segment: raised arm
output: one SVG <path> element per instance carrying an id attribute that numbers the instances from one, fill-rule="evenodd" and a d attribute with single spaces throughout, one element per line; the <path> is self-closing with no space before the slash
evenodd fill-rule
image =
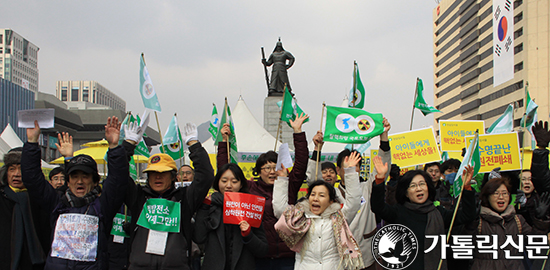
<path id="1" fill-rule="evenodd" d="M 356 171 L 356 165 L 360 162 L 361 158 L 360 154 L 357 152 L 352 152 L 350 156 L 347 156 L 344 160 L 343 164 L 345 173 L 346 185 L 345 193 L 346 193 L 344 205 L 342 209 L 342 214 L 345 216 L 348 223 L 351 223 L 357 212 L 360 208 L 361 204 L 361 197 L 362 195 L 359 180 L 359 175 Z"/>
<path id="2" fill-rule="evenodd" d="M 306 114 L 302 113 L 302 114 L 296 117 L 296 120 L 289 120 L 294 132 L 293 137 L 294 137 L 295 155 L 295 162 L 292 170 L 289 176 L 288 203 L 291 204 L 295 204 L 297 200 L 297 196 L 300 188 L 306 178 L 306 171 L 308 162 L 308 158 L 309 154 L 306 137 L 304 132 L 302 132 L 302 126 L 305 120 L 310 117 Z"/>
<path id="3" fill-rule="evenodd" d="M 385 203 L 385 176 L 388 170 L 388 164 L 382 162 L 382 158 L 379 156 L 375 156 L 377 157 L 373 157 L 373 163 L 377 171 L 375 178 L 375 181 L 371 184 L 373 185 L 370 199 L 371 203 L 371 210 L 380 217 L 385 220 L 391 223 L 395 221 L 397 217 L 397 211 L 391 206 Z"/>
<path id="4" fill-rule="evenodd" d="M 220 131 L 222 135 L 222 141 L 218 143 L 217 164 L 217 169 L 221 168 L 224 165 L 229 163 L 230 162 L 228 158 L 228 139 L 231 134 L 230 127 L 229 123 L 225 123 Z"/>
<path id="5" fill-rule="evenodd" d="M 39 203 L 49 214 L 56 206 L 58 204 L 59 198 L 56 191 L 46 180 L 41 168 L 41 150 L 37 143 L 40 135 L 40 128 L 37 121 L 35 121 L 35 128 L 27 128 L 27 142 L 24 144 L 21 159 L 21 173 L 23 182 L 28 191 L 30 199 Z"/>
<path id="6" fill-rule="evenodd" d="M 308 162 L 306 174 L 306 181 L 308 185 L 310 185 L 317 180 L 323 180 L 321 170 L 321 161 L 317 162 L 317 157 L 321 155 L 322 147 L 324 143 L 323 138 L 323 134 L 321 131 L 317 131 L 317 132 L 313 138 L 313 142 L 315 146 L 315 148 L 311 158 Z"/>
<path id="7" fill-rule="evenodd" d="M 550 174 L 549 163 L 548 158 L 549 152 L 547 148 L 550 141 L 550 133 L 548 129 L 548 122 L 539 121 L 533 126 L 532 130 L 535 136 L 537 143 L 537 149 L 534 150 L 532 154 L 531 172 L 532 174 L 532 182 L 534 186 L 537 193 L 541 194 L 544 192 L 550 192 Z"/>
<path id="8" fill-rule="evenodd" d="M 273 208 L 273 212 L 277 220 L 281 216 L 284 211 L 289 204 L 289 181 L 287 169 L 281 164 L 282 169 L 277 171 L 277 178 L 274 183 L 273 194 L 273 202 L 272 200 Z"/>

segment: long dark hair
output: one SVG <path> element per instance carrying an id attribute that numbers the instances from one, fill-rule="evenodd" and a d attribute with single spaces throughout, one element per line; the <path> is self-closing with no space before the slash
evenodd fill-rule
<path id="1" fill-rule="evenodd" d="M 395 195 L 397 203 L 402 204 L 406 202 L 411 202 L 407 196 L 407 192 L 411 183 L 413 179 L 416 175 L 421 175 L 424 179 L 427 185 L 428 189 L 428 200 L 434 201 L 436 192 L 435 188 L 433 185 L 431 176 L 423 170 L 413 170 L 405 173 L 398 181 Z"/>
<path id="2" fill-rule="evenodd" d="M 317 180 L 308 187 L 307 197 L 309 200 L 309 197 L 314 187 L 322 185 L 326 187 L 328 191 L 330 201 L 334 202 L 335 200 L 336 202 L 336 191 L 334 187 L 329 183 L 322 180 Z"/>
<path id="3" fill-rule="evenodd" d="M 215 180 L 213 184 L 213 188 L 217 191 L 220 192 L 219 186 L 219 182 L 222 175 L 228 170 L 232 172 L 236 179 L 240 180 L 241 187 L 239 191 L 237 192 L 245 193 L 249 193 L 248 182 L 241 168 L 236 164 L 232 163 L 228 163 L 228 164 L 223 165 L 218 171 L 215 177 Z"/>

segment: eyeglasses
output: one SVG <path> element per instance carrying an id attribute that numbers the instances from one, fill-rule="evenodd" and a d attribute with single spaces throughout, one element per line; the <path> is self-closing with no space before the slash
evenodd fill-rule
<path id="1" fill-rule="evenodd" d="M 262 171 L 267 172 L 276 171 L 276 167 L 272 167 L 266 166 L 267 167 L 262 167 L 261 170 L 264 170 Z"/>
<path id="2" fill-rule="evenodd" d="M 508 192 L 496 192 L 491 195 L 495 198 L 499 198 L 501 195 L 505 198 L 510 195 L 509 194 Z"/>
<path id="3" fill-rule="evenodd" d="M 418 187 L 422 188 L 426 187 L 427 183 L 426 185 L 426 182 L 421 182 L 418 184 L 410 184 L 409 189 L 413 189 L 413 190 L 417 188 Z"/>
<path id="4" fill-rule="evenodd" d="M 183 172 L 178 172 L 178 175 L 190 175 L 194 173 L 191 171 L 181 171 Z"/>

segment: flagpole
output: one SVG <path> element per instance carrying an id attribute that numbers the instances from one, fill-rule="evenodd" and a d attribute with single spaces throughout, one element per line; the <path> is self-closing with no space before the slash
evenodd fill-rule
<path id="1" fill-rule="evenodd" d="M 463 194 L 464 188 L 464 179 L 462 179 L 462 183 L 461 190 L 459 196 L 457 200 L 457 203 L 453 212 L 453 214 L 449 229 L 447 235 L 446 239 L 446 243 L 448 243 L 454 223 L 458 209 L 459 209 L 461 200 Z M 472 151 L 469 156 L 466 164 L 470 164 L 474 150 L 472 146 Z M 479 134 L 477 130 L 476 131 L 474 138 L 474 142 L 479 139 L 478 138 Z M 438 270 L 442 269 L 441 268 L 443 259 L 441 258 L 439 262 Z M 471 143 L 474 144 L 476 143 Z M 473 179 L 473 174 L 472 177 Z"/>
<path id="2" fill-rule="evenodd" d="M 354 61 L 353 78 L 353 88 L 352 105 L 354 109 L 355 107 L 355 101 L 356 101 L 355 97 L 357 89 L 357 80 L 356 82 L 357 74 L 357 64 L 355 60 Z M 353 150 L 353 146 L 352 144 L 352 148 Z"/>
<path id="3" fill-rule="evenodd" d="M 179 128 L 179 124 L 176 122 L 177 127 L 178 127 L 177 131 L 178 139 L 180 142 L 179 148 L 180 159 L 179 157 L 180 164 L 180 168 L 183 164 L 183 162 L 182 160 L 184 155 L 183 154 L 183 146 L 184 142 L 183 142 L 180 140 L 179 140 L 181 137 L 181 133 Z M 177 121 L 177 113 L 174 113 L 174 115 L 176 118 Z"/>
<path id="4" fill-rule="evenodd" d="M 417 76 L 417 79 L 415 87 L 415 92 L 413 100 L 412 112 L 411 115 L 410 130 L 412 130 L 413 124 L 414 115 L 415 103 L 417 97 L 418 91 L 418 83 L 419 79 Z"/>
<path id="5" fill-rule="evenodd" d="M 280 112 L 278 120 L 278 126 L 277 130 L 275 143 L 274 150 L 272 150 L 276 152 L 279 135 L 281 127 L 281 123 L 282 109 L 284 108 L 282 108 L 284 104 L 283 104 L 281 104 Z M 282 99 L 283 103 L 284 103 L 284 99 L 286 91 L 286 82 L 285 84 L 285 92 L 284 90 Z"/>
<path id="6" fill-rule="evenodd" d="M 316 163 L 315 176 L 314 181 L 318 180 L 317 179 L 318 173 L 319 162 L 320 158 L 320 151 L 319 149 L 317 155 L 316 159 Z M 321 113 L 320 129 L 318 130 L 322 130 L 323 119 L 325 107 L 326 107 L 326 103 L 324 102 L 323 101 L 322 114 Z"/>
<path id="7" fill-rule="evenodd" d="M 226 142 L 227 146 L 228 163 L 231 163 L 230 152 L 231 151 L 230 148 L 229 135 Z M 228 106 L 227 101 L 227 97 L 225 97 L 224 115 L 226 120 L 227 123 L 228 121 L 227 110 Z M 223 138 L 223 133 L 222 136 Z M 231 127 L 231 124 L 230 125 Z"/>
<path id="8" fill-rule="evenodd" d="M 163 140 L 161 132 L 161 130 L 158 118 L 157 111 L 154 111 L 158 129 L 159 131 L 160 142 L 161 148 L 160 146 L 161 153 L 164 153 L 163 149 L 164 145 L 163 144 Z"/>

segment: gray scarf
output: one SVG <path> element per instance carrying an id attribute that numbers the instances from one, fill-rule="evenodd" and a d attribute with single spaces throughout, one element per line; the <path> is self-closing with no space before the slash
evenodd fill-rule
<path id="1" fill-rule="evenodd" d="M 437 209 L 433 204 L 432 200 L 428 200 L 422 204 L 416 204 L 408 202 L 405 202 L 404 205 L 406 208 L 420 214 L 427 214 L 427 221 L 425 231 L 425 235 L 437 235 L 446 234 L 443 219 L 440 213 Z M 438 243 L 437 247 L 436 247 L 430 252 L 424 254 L 424 269 L 437 269 L 441 258 L 441 243 Z M 424 241 L 424 247 L 426 248 L 432 245 L 433 240 L 425 238 Z M 443 261 L 441 269 L 447 269 L 445 261 L 444 263 Z M 424 252 L 423 250 L 418 252 Z"/>

